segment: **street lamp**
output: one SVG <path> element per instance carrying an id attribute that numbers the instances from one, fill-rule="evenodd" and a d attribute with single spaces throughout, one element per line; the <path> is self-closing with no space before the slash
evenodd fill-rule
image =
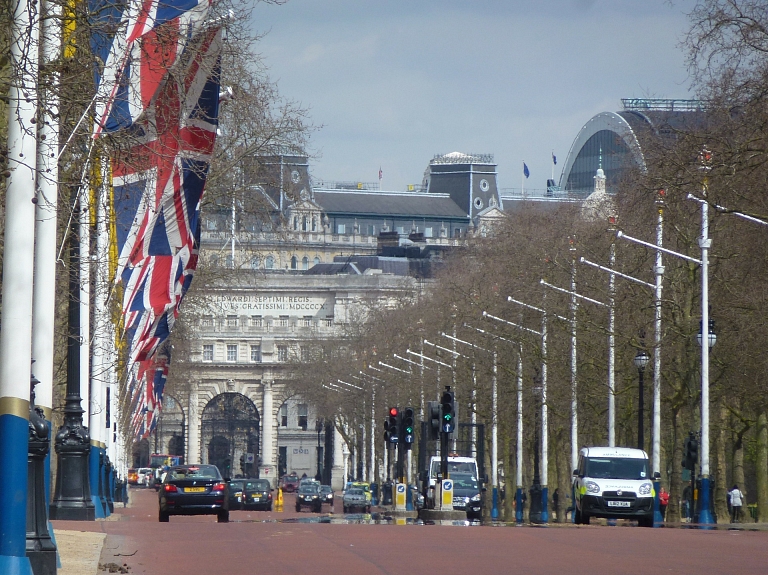
<path id="1" fill-rule="evenodd" d="M 709 318 L 708 323 L 708 347 L 711 349 L 716 343 L 717 339 L 717 335 L 715 331 L 715 320 Z M 697 334 L 697 341 L 699 346 L 703 345 L 702 344 L 702 327 L 700 321 L 700 326 L 699 331 Z"/>
<path id="2" fill-rule="evenodd" d="M 321 439 L 320 439 L 324 424 L 322 419 L 318 419 L 316 422 L 317 440 L 317 472 L 315 478 L 316 480 L 320 481 L 322 480 L 321 467 L 322 450 L 321 443 Z"/>
<path id="3" fill-rule="evenodd" d="M 645 349 L 640 349 L 634 359 L 634 364 L 638 371 L 639 380 L 638 413 L 638 449 L 643 449 L 644 445 L 644 372 L 650 358 Z"/>

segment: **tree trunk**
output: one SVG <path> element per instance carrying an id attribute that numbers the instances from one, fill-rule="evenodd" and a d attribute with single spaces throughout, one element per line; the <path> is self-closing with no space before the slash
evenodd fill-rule
<path id="1" fill-rule="evenodd" d="M 743 464 L 744 460 L 743 437 L 742 433 L 739 433 L 735 439 L 733 447 L 733 484 L 738 485 L 739 489 L 744 493 L 746 499 L 748 494 L 747 493 L 744 478 L 744 468 Z"/>
<path id="2" fill-rule="evenodd" d="M 756 469 L 757 491 L 756 495 L 757 503 L 757 521 L 761 523 L 768 522 L 768 415 L 763 410 L 758 417 L 758 426 L 757 441 L 758 439 Z"/>
<path id="3" fill-rule="evenodd" d="M 728 412 L 724 404 L 721 402 L 719 414 L 719 432 L 715 434 L 715 447 L 714 451 L 716 472 L 714 488 L 714 497 L 715 511 L 718 523 L 729 523 L 730 519 L 729 517 L 727 504 L 728 482 L 726 462 L 726 433 L 728 418 Z"/>

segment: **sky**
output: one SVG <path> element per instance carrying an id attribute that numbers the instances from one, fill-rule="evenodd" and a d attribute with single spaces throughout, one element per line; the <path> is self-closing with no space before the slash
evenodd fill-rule
<path id="1" fill-rule="evenodd" d="M 266 34 L 256 47 L 283 97 L 305 106 L 318 129 L 310 138 L 310 172 L 316 180 L 377 182 L 380 168 L 384 190 L 405 190 L 408 184 L 419 184 L 432 157 L 454 151 L 493 154 L 497 165 L 499 188 L 521 188 L 524 160 L 530 170 L 525 189 L 543 189 L 552 173 L 552 152 L 557 158 L 556 181 L 578 131 L 595 113 L 621 110 L 621 98 L 692 98 L 681 41 L 688 25 L 687 15 L 696 0 L 290 0 L 284 5 L 257 4 L 253 14 L 253 27 Z"/>

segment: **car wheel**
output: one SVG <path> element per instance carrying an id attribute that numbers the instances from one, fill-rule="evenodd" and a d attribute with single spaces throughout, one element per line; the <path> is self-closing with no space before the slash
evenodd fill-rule
<path id="1" fill-rule="evenodd" d="M 575 508 L 574 513 L 574 523 L 577 524 L 581 524 L 582 522 L 582 518 L 581 511 L 577 508 Z"/>
<path id="2" fill-rule="evenodd" d="M 159 522 L 169 522 L 169 513 L 161 511 L 160 509 L 159 514 Z"/>
<path id="3" fill-rule="evenodd" d="M 229 521 L 229 511 L 227 510 L 222 510 L 224 511 L 219 511 L 217 514 L 217 522 L 222 523 L 228 523 Z"/>
<path id="4" fill-rule="evenodd" d="M 590 523 L 590 516 L 586 512 L 582 512 L 582 516 L 581 514 L 582 520 L 582 524 L 585 525 L 589 525 Z"/>
<path id="5" fill-rule="evenodd" d="M 273 508 L 271 502 L 267 508 L 267 511 L 270 512 L 271 512 Z"/>
<path id="6" fill-rule="evenodd" d="M 295 508 L 295 509 L 298 514 L 301 510 L 301 506 L 297 504 Z"/>
<path id="7" fill-rule="evenodd" d="M 348 508 L 345 504 L 343 507 L 343 513 L 346 514 L 348 513 Z"/>
<path id="8" fill-rule="evenodd" d="M 322 509 L 322 505 L 319 503 L 313 506 L 313 511 L 316 513 L 321 513 Z"/>
<path id="9" fill-rule="evenodd" d="M 370 514 L 371 512 L 371 507 L 369 506 L 368 505 L 365 509 L 365 513 Z"/>

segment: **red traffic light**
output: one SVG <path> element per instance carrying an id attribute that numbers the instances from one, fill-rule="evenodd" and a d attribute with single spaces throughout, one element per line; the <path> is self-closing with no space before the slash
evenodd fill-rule
<path id="1" fill-rule="evenodd" d="M 398 414 L 398 408 L 394 407 L 393 407 L 389 409 L 389 415 L 393 417 L 396 417 Z"/>

